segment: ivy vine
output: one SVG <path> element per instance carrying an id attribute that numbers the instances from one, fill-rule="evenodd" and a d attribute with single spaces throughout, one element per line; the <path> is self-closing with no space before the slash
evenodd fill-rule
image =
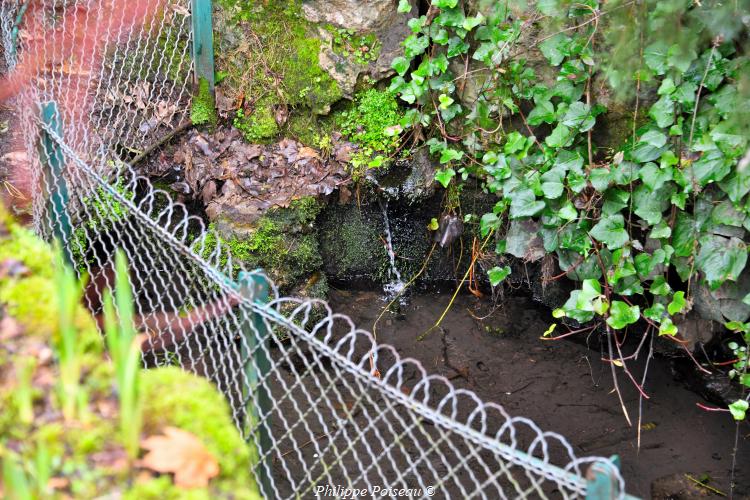
<path id="1" fill-rule="evenodd" d="M 408 107 L 399 124 L 403 139 L 423 139 L 442 166 L 434 178 L 446 189 L 471 177 L 481 179 L 485 189 L 499 198 L 492 212 L 476 215 L 481 236 L 497 235 L 496 253 L 508 253 L 505 228 L 528 220 L 542 241 L 546 252 L 555 256 L 562 271 L 580 285 L 553 315 L 584 323 L 596 320 L 612 335 L 639 322 L 647 333 L 673 338 L 679 333 L 678 316 L 692 310 L 695 287 L 705 287 L 710 293 L 733 285 L 735 292 L 748 260 L 747 232 L 750 228 L 750 158 L 747 129 L 750 104 L 747 77 L 750 65 L 738 41 L 749 29 L 733 23 L 732 33 L 715 33 L 704 21 L 691 41 L 655 38 L 655 23 L 676 17 L 695 24 L 702 4 L 669 0 L 652 12 L 637 11 L 621 30 L 636 36 L 628 46 L 633 59 L 624 64 L 612 60 L 612 52 L 623 52 L 615 27 L 602 31 L 607 15 L 627 15 L 634 2 L 613 2 L 607 11 L 597 0 L 538 2 L 537 11 L 513 12 L 501 1 L 471 11 L 457 0 L 432 0 L 426 14 L 409 19 L 411 35 L 403 41 L 404 55 L 393 60 L 394 77 L 389 87 Z M 634 108 L 632 128 L 612 151 L 596 147 L 594 131 L 607 109 L 597 98 L 606 83 L 628 87 L 629 102 Z M 507 277 L 510 268 L 493 268 L 489 273 L 493 286 Z M 745 365 L 735 371 L 744 385 L 750 387 Z M 538 26 L 557 27 L 552 35 L 541 37 Z M 410 1 L 400 1 L 399 12 L 412 12 Z M 737 301 L 750 306 L 749 289 Z M 747 353 L 736 341 L 729 347 Z M 736 313 L 747 318 L 750 308 Z M 647 13 L 649 22 L 638 28 Z M 713 7 L 731 11 L 735 6 Z"/>

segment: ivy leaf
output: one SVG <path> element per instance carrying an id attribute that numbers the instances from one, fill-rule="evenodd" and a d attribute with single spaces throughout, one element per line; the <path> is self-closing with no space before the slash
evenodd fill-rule
<path id="1" fill-rule="evenodd" d="M 641 179 L 646 186 L 653 191 L 657 190 L 663 186 L 665 182 L 672 180 L 672 171 L 668 168 L 660 168 L 654 162 L 649 162 L 640 169 L 639 174 Z"/>
<path id="2" fill-rule="evenodd" d="M 441 9 L 448 9 L 456 7 L 458 3 L 458 0 L 433 0 L 432 5 Z"/>
<path id="3" fill-rule="evenodd" d="M 571 130 L 566 126 L 562 124 L 558 124 L 552 132 L 546 137 L 545 142 L 549 146 L 553 148 L 560 148 L 565 147 L 572 136 Z"/>
<path id="4" fill-rule="evenodd" d="M 472 17 L 468 17 L 464 19 L 462 26 L 464 30 L 468 32 L 472 30 L 484 21 L 484 16 L 480 11 L 476 16 Z"/>
<path id="5" fill-rule="evenodd" d="M 672 78 L 666 76 L 662 82 L 657 92 L 657 94 L 661 96 L 668 95 L 672 94 L 677 88 Z"/>
<path id="6" fill-rule="evenodd" d="M 629 236 L 624 226 L 624 217 L 619 214 L 613 214 L 601 219 L 590 231 L 590 235 L 599 241 L 604 243 L 611 249 L 615 249 L 620 248 L 626 244 L 629 240 Z"/>
<path id="7" fill-rule="evenodd" d="M 603 307 L 600 302 L 596 301 L 602 297 L 601 286 L 598 280 L 594 279 L 585 279 L 582 284 L 582 287 L 578 294 L 575 304 L 576 309 L 583 311 L 587 311 L 596 312 L 596 310 L 602 311 Z"/>
<path id="8" fill-rule="evenodd" d="M 692 256 L 698 234 L 697 233 L 696 221 L 686 213 L 680 210 L 677 213 L 676 221 L 672 235 L 672 245 L 675 251 L 675 255 L 679 257 L 688 257 Z"/>
<path id="9" fill-rule="evenodd" d="M 398 74 L 400 76 L 404 76 L 408 70 L 411 62 L 404 57 L 399 56 L 393 59 L 391 66 Z"/>
<path id="10" fill-rule="evenodd" d="M 669 317 L 662 319 L 659 329 L 658 336 L 675 336 L 678 332 L 678 328 Z"/>
<path id="11" fill-rule="evenodd" d="M 667 185 L 657 190 L 652 190 L 645 184 L 637 187 L 633 194 L 633 205 L 635 214 L 642 218 L 650 225 L 654 225 L 662 220 L 662 214 L 669 206 L 671 192 L 672 186 Z"/>
<path id="12" fill-rule="evenodd" d="M 663 75 L 667 68 L 667 59 L 668 47 L 665 42 L 660 41 L 646 47 L 644 50 L 643 57 L 646 65 L 658 75 Z"/>
<path id="13" fill-rule="evenodd" d="M 450 58 L 466 53 L 470 47 L 464 40 L 458 37 L 451 37 L 448 43 L 448 49 L 447 56 Z"/>
<path id="14" fill-rule="evenodd" d="M 657 125 L 662 128 L 670 126 L 674 121 L 674 103 L 669 95 L 664 95 L 655 103 L 651 107 L 648 113 L 650 117 L 654 119 Z"/>
<path id="15" fill-rule="evenodd" d="M 736 280 L 745 267 L 747 260 L 747 248 L 744 242 L 736 237 L 727 238 L 717 235 L 708 235 L 700 239 L 701 247 L 696 262 L 698 269 L 702 271 L 711 288 L 716 290 L 725 280 Z"/>
<path id="16" fill-rule="evenodd" d="M 441 184 L 443 188 L 447 188 L 453 178 L 456 174 L 455 170 L 451 168 L 446 168 L 446 169 L 439 171 L 435 173 L 435 180 Z"/>
<path id="17" fill-rule="evenodd" d="M 578 128 L 581 133 L 587 131 L 593 127 L 596 121 L 591 112 L 590 106 L 580 101 L 576 101 L 571 104 L 563 118 L 562 122 L 565 126 Z"/>
<path id="18" fill-rule="evenodd" d="M 411 35 L 402 42 L 404 49 L 405 56 L 409 59 L 411 59 L 418 55 L 422 54 L 426 50 L 429 45 L 429 38 L 425 36 Z"/>
<path id="19" fill-rule="evenodd" d="M 445 94 L 440 94 L 439 98 L 438 98 L 440 103 L 439 108 L 443 110 L 447 109 L 455 102 L 453 98 Z"/>
<path id="20" fill-rule="evenodd" d="M 500 223 L 499 217 L 495 213 L 490 212 L 483 215 L 480 220 L 480 233 L 482 237 L 486 237 L 490 232 L 492 230 L 497 229 Z"/>
<path id="21" fill-rule="evenodd" d="M 639 305 L 629 306 L 624 302 L 616 300 L 612 302 L 610 309 L 610 315 L 607 319 L 607 324 L 613 328 L 617 329 L 621 329 L 638 321 L 640 317 L 640 310 Z"/>
<path id="22" fill-rule="evenodd" d="M 566 35 L 558 34 L 542 42 L 538 47 L 544 56 L 554 66 L 560 65 L 568 53 L 568 46 L 571 40 Z"/>
<path id="23" fill-rule="evenodd" d="M 445 147 L 441 152 L 440 161 L 441 164 L 445 164 L 454 161 L 459 160 L 464 157 L 464 152 L 456 150 L 449 148 Z"/>
<path id="24" fill-rule="evenodd" d="M 655 303 L 650 307 L 643 311 L 643 316 L 654 321 L 661 321 L 665 311 L 664 305 L 660 303 Z"/>
<path id="25" fill-rule="evenodd" d="M 750 406 L 748 402 L 742 399 L 740 399 L 729 405 L 729 409 L 732 416 L 735 420 L 740 421 L 744 420 L 746 416 L 746 413 L 749 407 Z"/>
<path id="26" fill-rule="evenodd" d="M 412 8 L 411 4 L 409 0 L 400 0 L 398 6 L 398 10 L 397 8 L 398 13 L 408 13 L 410 12 Z"/>
<path id="27" fill-rule="evenodd" d="M 493 287 L 498 285 L 508 277 L 511 273 L 511 269 L 508 265 L 501 268 L 496 266 L 488 271 L 488 275 L 490 283 Z"/>
<path id="28" fill-rule="evenodd" d="M 544 173 L 541 177 L 542 183 L 541 188 L 544 194 L 544 198 L 553 199 L 559 198 L 562 195 L 564 188 L 563 182 L 565 177 L 565 172 L 558 167 L 556 167 Z"/>
<path id="29" fill-rule="evenodd" d="M 665 276 L 658 275 L 654 280 L 650 287 L 650 291 L 653 295 L 660 296 L 667 296 L 671 292 L 671 288 L 664 277 Z"/>
<path id="30" fill-rule="evenodd" d="M 576 209 L 573 204 L 568 201 L 557 213 L 558 217 L 562 218 L 564 220 L 571 221 L 576 219 L 578 214 Z"/>
<path id="31" fill-rule="evenodd" d="M 533 191 L 528 188 L 518 188 L 507 195 L 511 200 L 509 216 L 513 219 L 523 217 L 528 217 L 536 215 L 546 207 L 545 201 L 537 201 Z"/>
<path id="32" fill-rule="evenodd" d="M 667 53 L 667 64 L 673 67 L 682 73 L 688 72 L 693 61 L 697 58 L 697 54 L 693 49 L 681 44 L 675 44 L 670 46 Z"/>
<path id="33" fill-rule="evenodd" d="M 669 304 L 667 308 L 669 314 L 672 315 L 678 314 L 682 312 L 686 306 L 685 293 L 684 291 L 679 291 L 674 293 L 673 300 Z"/>
<path id="34" fill-rule="evenodd" d="M 544 123 L 552 124 L 555 120 L 555 114 L 554 105 L 548 100 L 543 100 L 532 109 L 527 118 L 529 125 L 533 126 L 537 126 Z"/>

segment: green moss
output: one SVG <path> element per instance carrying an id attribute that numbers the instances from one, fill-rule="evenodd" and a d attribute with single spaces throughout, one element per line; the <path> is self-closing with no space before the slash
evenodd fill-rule
<path id="1" fill-rule="evenodd" d="M 235 264 L 235 272 L 239 270 L 240 262 L 247 268 L 262 268 L 282 287 L 290 287 L 297 284 L 323 265 L 313 224 L 321 208 L 320 202 L 311 197 L 306 197 L 292 202 L 288 208 L 279 208 L 271 210 L 256 222 L 246 237 L 230 237 L 224 238 L 218 234 L 216 225 L 212 224 L 203 250 L 206 258 L 215 250 L 217 239 L 228 249 Z M 227 258 L 223 255 L 220 265 L 227 266 Z"/>
<path id="2" fill-rule="evenodd" d="M 250 473 L 253 464 L 257 459 L 257 454 L 252 447 L 241 438 L 230 417 L 231 413 L 228 403 L 207 380 L 194 376 L 174 367 L 169 367 L 144 372 L 141 379 L 144 401 L 144 430 L 147 435 L 157 433 L 166 426 L 174 426 L 193 434 L 203 442 L 208 450 L 218 461 L 220 472 L 218 478 L 212 481 L 209 489 L 194 491 L 195 498 L 212 498 L 231 494 L 233 498 L 244 499 L 259 498 L 256 485 Z M 148 483 L 137 487 L 134 493 L 153 493 L 155 487 L 172 485 Z M 170 487 L 163 491 L 170 497 Z M 129 498 L 144 498 L 141 496 L 132 496 Z"/>
<path id="3" fill-rule="evenodd" d="M 321 251 L 326 257 L 326 271 L 339 278 L 354 277 L 368 277 L 372 278 L 380 272 L 381 263 L 386 262 L 388 258 L 377 229 L 366 221 L 358 210 L 353 207 L 331 207 L 324 218 L 325 222 L 320 229 L 320 241 Z"/>
<path id="4" fill-rule="evenodd" d="M 266 140 L 276 135 L 280 132 L 275 123 L 273 109 L 275 104 L 289 107 L 292 115 L 327 114 L 331 105 L 342 98 L 343 94 L 337 83 L 319 64 L 320 40 L 314 37 L 314 27 L 302 17 L 300 0 L 272 0 L 265 2 L 247 2 L 243 0 L 218 0 L 217 13 L 227 31 L 217 33 L 217 67 L 223 78 L 222 85 L 227 95 L 239 100 L 243 97 L 252 103 L 252 109 L 245 109 L 234 126 L 243 127 L 243 135 L 250 140 Z M 240 44 L 238 40 L 249 40 Z"/>
<path id="5" fill-rule="evenodd" d="M 389 128 L 398 124 L 402 116 L 396 98 L 391 92 L 374 89 L 368 89 L 358 94 L 355 98 L 355 105 L 349 110 L 342 112 L 339 118 L 338 123 L 344 135 L 364 148 L 390 155 L 398 146 L 398 135 L 388 132 Z"/>
<path id="6" fill-rule="evenodd" d="M 239 109 L 236 114 L 233 124 L 242 134 L 245 139 L 249 142 L 266 142 L 274 137 L 278 134 L 279 128 L 275 118 L 272 106 L 268 101 L 263 101 L 258 104 L 253 112 L 246 113 L 243 109 Z"/>
<path id="7" fill-rule="evenodd" d="M 201 77 L 199 84 L 198 92 L 193 99 L 191 110 L 191 120 L 194 125 L 202 125 L 207 124 L 212 126 L 216 124 L 217 117 L 216 114 L 214 97 L 211 91 L 209 82 L 205 79 Z"/>

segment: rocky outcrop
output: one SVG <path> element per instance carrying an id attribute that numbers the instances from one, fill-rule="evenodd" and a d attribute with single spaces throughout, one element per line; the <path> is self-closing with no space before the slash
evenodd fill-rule
<path id="1" fill-rule="evenodd" d="M 391 63 L 394 58 L 402 54 L 401 42 L 411 33 L 407 24 L 410 16 L 397 13 L 397 0 L 311 0 L 303 3 L 302 9 L 306 19 L 319 25 L 318 34 L 322 41 L 319 63 L 336 81 L 346 97 L 352 97 L 358 81 L 364 74 L 377 81 L 392 75 Z"/>

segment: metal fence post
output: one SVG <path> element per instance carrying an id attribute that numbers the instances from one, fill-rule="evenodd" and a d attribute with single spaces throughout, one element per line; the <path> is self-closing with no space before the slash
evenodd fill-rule
<path id="1" fill-rule="evenodd" d="M 211 93 L 213 93 L 215 84 L 214 73 L 213 37 L 212 18 L 212 0 L 191 0 L 192 14 L 193 44 L 193 55 L 195 75 L 195 82 L 198 86 L 201 80 L 207 80 Z"/>
<path id="2" fill-rule="evenodd" d="M 613 500 L 618 498 L 619 486 L 615 478 L 615 472 L 620 468 L 620 461 L 619 456 L 613 455 L 610 459 L 611 463 L 603 462 L 598 462 L 591 465 L 586 474 L 587 486 L 586 500 Z M 626 496 L 626 498 L 632 499 L 634 497 Z"/>
<path id="3" fill-rule="evenodd" d="M 73 265 L 73 260 L 70 254 L 68 246 L 72 230 L 70 216 L 68 212 L 69 196 L 68 187 L 64 177 L 65 159 L 62 149 L 58 143 L 47 130 L 62 138 L 62 123 L 56 102 L 51 101 L 41 105 L 41 119 L 47 128 L 42 130 L 40 136 L 40 158 L 43 169 L 43 174 L 46 184 L 49 189 L 49 196 L 46 203 L 46 208 L 51 225 L 51 231 L 54 238 L 59 240 L 66 263 Z"/>
<path id="4" fill-rule="evenodd" d="M 260 459 L 257 466 L 259 483 L 262 494 L 267 498 L 272 498 L 271 480 L 272 460 L 270 453 L 272 449 L 270 418 L 271 402 L 267 377 L 271 370 L 271 362 L 269 358 L 269 336 L 273 333 L 266 328 L 266 323 L 259 314 L 255 313 L 243 319 L 243 335 L 245 340 L 242 344 L 242 359 L 249 386 L 245 388 L 244 397 L 250 407 L 246 409 L 250 420 L 251 427 L 257 428 L 259 446 L 258 453 Z M 269 296 L 269 283 L 263 275 L 257 272 L 253 273 L 240 272 L 239 281 L 241 293 L 255 303 L 261 305 L 267 303 Z"/>

